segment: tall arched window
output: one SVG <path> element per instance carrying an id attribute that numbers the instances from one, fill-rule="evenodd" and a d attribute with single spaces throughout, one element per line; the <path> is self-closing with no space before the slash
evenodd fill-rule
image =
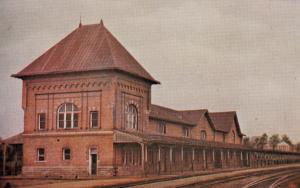
<path id="1" fill-rule="evenodd" d="M 135 105 L 131 104 L 127 107 L 126 123 L 126 128 L 134 129 L 138 129 L 138 111 Z"/>
<path id="2" fill-rule="evenodd" d="M 64 129 L 73 128 L 77 128 L 78 126 L 78 122 L 79 110 L 74 104 L 70 103 L 63 103 L 58 109 L 58 128 Z"/>
<path id="3" fill-rule="evenodd" d="M 235 138 L 236 140 L 235 136 L 236 138 L 235 133 L 236 132 L 232 131 L 232 135 L 233 143 L 235 143 Z"/>
<path id="4" fill-rule="evenodd" d="M 201 140 L 206 140 L 207 135 L 205 130 L 201 130 Z"/>

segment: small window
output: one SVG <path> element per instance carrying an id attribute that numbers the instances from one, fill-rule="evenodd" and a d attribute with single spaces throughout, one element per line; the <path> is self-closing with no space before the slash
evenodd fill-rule
<path id="1" fill-rule="evenodd" d="M 159 122 L 158 127 L 158 132 L 162 134 L 166 134 L 166 123 L 164 122 Z"/>
<path id="2" fill-rule="evenodd" d="M 97 128 L 98 126 L 98 111 L 91 111 L 90 114 L 90 127 L 93 128 Z"/>
<path id="3" fill-rule="evenodd" d="M 223 133 L 223 141 L 225 144 L 226 137 L 225 133 L 224 135 Z"/>
<path id="4" fill-rule="evenodd" d="M 201 140 L 206 140 L 207 136 L 207 134 L 205 130 L 202 130 L 201 133 Z"/>
<path id="5" fill-rule="evenodd" d="M 46 127 L 46 114 L 44 113 L 39 113 L 38 116 L 38 125 L 40 130 L 47 128 Z"/>
<path id="6" fill-rule="evenodd" d="M 63 160 L 70 160 L 71 158 L 71 150 L 68 148 L 64 148 L 63 151 Z"/>
<path id="7" fill-rule="evenodd" d="M 183 127 L 183 136 L 185 137 L 189 137 L 190 135 L 190 131 L 188 127 Z"/>
<path id="8" fill-rule="evenodd" d="M 40 161 L 44 161 L 45 159 L 45 149 L 43 148 L 38 148 L 37 151 L 37 160 Z"/>

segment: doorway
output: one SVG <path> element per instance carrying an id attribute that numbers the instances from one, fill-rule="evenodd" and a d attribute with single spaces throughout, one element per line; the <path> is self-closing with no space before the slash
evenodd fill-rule
<path id="1" fill-rule="evenodd" d="M 95 148 L 91 148 L 90 151 L 90 174 L 93 175 L 97 175 L 97 157 L 98 159 L 97 154 L 97 149 Z"/>

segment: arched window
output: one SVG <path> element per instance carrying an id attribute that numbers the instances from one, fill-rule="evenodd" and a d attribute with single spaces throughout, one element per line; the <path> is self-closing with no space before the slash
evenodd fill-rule
<path id="1" fill-rule="evenodd" d="M 202 130 L 201 133 L 201 140 L 206 140 L 207 136 L 207 134 L 205 130 Z"/>
<path id="2" fill-rule="evenodd" d="M 135 105 L 131 104 L 130 104 L 127 109 L 126 124 L 126 128 L 134 129 L 138 129 L 138 111 Z"/>
<path id="3" fill-rule="evenodd" d="M 79 110 L 74 104 L 70 103 L 63 103 L 58 109 L 58 128 L 64 129 L 73 128 L 77 128 L 78 126 L 78 122 Z"/>
<path id="4" fill-rule="evenodd" d="M 235 133 L 236 132 L 232 131 L 232 135 L 233 143 L 235 143 L 235 138 L 236 140 L 235 136 Z"/>

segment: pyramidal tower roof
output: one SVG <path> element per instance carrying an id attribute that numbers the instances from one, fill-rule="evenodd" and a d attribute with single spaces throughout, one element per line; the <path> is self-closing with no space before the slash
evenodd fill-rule
<path id="1" fill-rule="evenodd" d="M 155 84 L 160 83 L 152 77 L 137 61 L 107 29 L 104 25 L 102 19 L 100 24 L 84 25 L 80 24 L 78 28 L 77 28 L 62 40 L 52 47 L 17 74 L 12 75 L 13 77 L 20 78 L 42 75 L 49 75 L 65 73 L 84 72 L 110 70 L 119 71 L 145 80 Z"/>

